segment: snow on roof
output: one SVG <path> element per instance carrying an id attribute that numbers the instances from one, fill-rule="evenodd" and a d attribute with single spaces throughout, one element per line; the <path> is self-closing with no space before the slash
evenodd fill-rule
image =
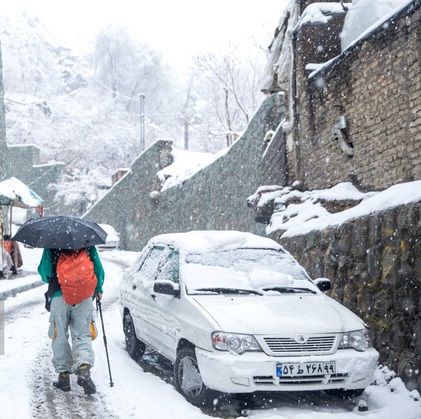
<path id="1" fill-rule="evenodd" d="M 367 35 L 395 14 L 415 0 L 354 0 L 351 5 L 345 19 L 343 30 L 341 34 L 342 43 L 342 49 L 343 51 L 363 37 Z"/>
<path id="2" fill-rule="evenodd" d="M 11 200 L 24 204 L 24 205 L 32 208 L 39 207 L 43 205 L 43 200 L 33 191 L 25 184 L 15 177 L 10 178 L 0 182 L 0 194 Z"/>
<path id="3" fill-rule="evenodd" d="M 29 147 L 40 148 L 36 145 L 34 144 L 30 144 L 27 143 L 23 144 L 13 144 L 7 145 L 7 148 L 24 148 Z"/>
<path id="4" fill-rule="evenodd" d="M 335 57 L 325 63 L 319 65 L 309 74 L 309 78 L 315 77 L 319 72 L 328 67 L 339 59 L 343 54 L 347 50 L 369 35 L 379 27 L 383 25 L 387 25 L 387 21 L 416 0 L 354 0 L 346 15 L 343 29 L 341 33 L 342 54 Z"/>
<path id="5" fill-rule="evenodd" d="M 63 166 L 67 164 L 66 163 L 58 161 L 57 162 L 53 162 L 38 164 L 33 165 L 34 168 L 38 168 L 51 167 L 63 165 Z"/>
<path id="6" fill-rule="evenodd" d="M 193 231 L 182 233 L 178 233 L 162 234 L 151 239 L 151 243 L 155 244 L 164 243 L 173 245 L 186 253 L 202 253 L 212 251 L 221 251 L 239 248 L 267 248 L 279 250 L 283 247 L 271 239 L 255 235 L 247 232 L 231 231 L 230 230 L 224 231 L 208 230 L 206 231 Z"/>
<path id="7" fill-rule="evenodd" d="M 316 24 L 325 24 L 329 22 L 332 17 L 336 14 L 344 12 L 344 9 L 340 3 L 313 3 L 306 7 L 297 25 L 297 29 L 301 26 L 309 23 Z"/>

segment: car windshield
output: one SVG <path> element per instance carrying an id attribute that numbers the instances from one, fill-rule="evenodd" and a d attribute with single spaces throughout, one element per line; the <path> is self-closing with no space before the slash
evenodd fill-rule
<path id="1" fill-rule="evenodd" d="M 279 293 L 309 292 L 314 293 L 315 288 L 311 283 L 306 272 L 289 254 L 270 249 L 254 249 L 237 249 L 225 251 L 210 252 L 203 254 L 190 254 L 186 256 L 180 269 L 189 294 L 213 294 L 262 295 L 267 292 L 279 295 Z"/>

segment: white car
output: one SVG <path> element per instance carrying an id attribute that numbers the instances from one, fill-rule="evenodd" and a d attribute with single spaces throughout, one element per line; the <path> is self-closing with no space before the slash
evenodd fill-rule
<path id="1" fill-rule="evenodd" d="M 99 225 L 107 234 L 106 241 L 104 244 L 100 244 L 96 246 L 98 250 L 108 250 L 119 249 L 120 245 L 120 236 L 118 232 L 111 225 L 107 224 L 99 224 Z"/>
<path id="2" fill-rule="evenodd" d="M 311 280 L 306 272 L 291 255 L 273 240 L 248 233 L 232 231 L 193 231 L 156 236 L 149 241 L 134 264 L 126 270 L 121 285 L 121 308 L 127 352 L 135 359 L 142 355 L 146 344 L 174 363 L 174 379 L 176 388 L 191 403 L 197 405 L 211 403 L 217 392 L 236 393 L 325 390 L 340 395 L 358 395 L 370 384 L 378 361 L 378 353 L 371 345 L 366 326 L 362 320 L 342 305 L 322 293 L 331 287 L 328 279 Z"/>

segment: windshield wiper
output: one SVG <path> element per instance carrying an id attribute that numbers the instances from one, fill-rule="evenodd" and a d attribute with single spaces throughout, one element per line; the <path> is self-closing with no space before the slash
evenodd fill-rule
<path id="1" fill-rule="evenodd" d="M 309 293 L 316 294 L 316 291 L 312 290 L 308 288 L 288 287 L 272 287 L 268 288 L 265 288 L 262 290 L 267 291 L 276 291 L 280 293 Z"/>
<path id="2" fill-rule="evenodd" d="M 256 290 L 246 289 L 232 288 L 215 287 L 211 288 L 204 288 L 192 290 L 195 292 L 199 292 L 217 294 L 240 294 L 247 295 L 251 294 L 256 295 L 263 295 L 262 293 Z"/>

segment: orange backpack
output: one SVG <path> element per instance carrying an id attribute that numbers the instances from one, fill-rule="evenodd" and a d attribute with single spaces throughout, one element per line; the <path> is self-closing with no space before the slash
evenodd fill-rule
<path id="1" fill-rule="evenodd" d="M 87 249 L 80 249 L 78 250 L 61 252 L 57 264 L 57 270 L 58 281 L 61 287 L 64 301 L 68 304 L 77 304 L 92 296 L 93 296 L 97 283 L 97 279 L 94 272 L 94 266 Z"/>
<path id="2" fill-rule="evenodd" d="M 10 254 L 12 254 L 13 244 L 11 240 L 4 240 L 3 245 L 5 250 Z"/>

